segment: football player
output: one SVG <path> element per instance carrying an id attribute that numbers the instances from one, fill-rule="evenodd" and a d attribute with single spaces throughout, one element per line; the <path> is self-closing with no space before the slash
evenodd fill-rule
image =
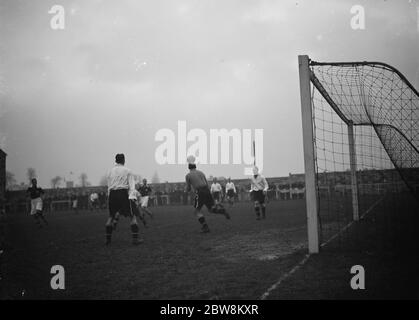
<path id="1" fill-rule="evenodd" d="M 98 210 L 100 209 L 99 202 L 99 195 L 95 192 L 93 192 L 90 196 L 90 206 L 91 210 L 97 209 Z"/>
<path id="2" fill-rule="evenodd" d="M 138 209 L 135 202 L 136 198 L 134 193 L 135 185 L 134 177 L 130 170 L 125 165 L 125 158 L 124 154 L 117 154 L 115 158 L 115 166 L 109 171 L 108 176 L 109 204 L 109 216 L 106 223 L 106 245 L 110 245 L 111 241 L 112 233 L 115 227 L 114 220 L 118 218 L 117 213 L 131 219 L 132 244 L 137 245 L 143 242 L 143 240 L 139 238 L 139 230 L 136 217 L 139 215 Z"/>
<path id="3" fill-rule="evenodd" d="M 228 179 L 225 187 L 226 191 L 227 200 L 231 208 L 233 206 L 234 202 L 235 195 L 236 193 L 236 189 L 234 183 L 232 182 L 230 176 Z"/>
<path id="4" fill-rule="evenodd" d="M 135 189 L 131 192 L 133 192 L 133 196 L 132 198 L 136 197 L 135 203 L 138 209 L 139 213 L 138 217 L 142 222 L 145 228 L 148 228 L 147 222 L 146 221 L 145 216 L 143 212 L 140 207 L 141 207 L 141 195 L 139 191 L 138 190 L 140 186 L 139 184 L 136 184 Z"/>
<path id="5" fill-rule="evenodd" d="M 139 186 L 137 190 L 138 190 L 141 196 L 140 201 L 140 208 L 145 212 L 152 218 L 153 218 L 153 214 L 152 213 L 148 208 L 148 203 L 150 195 L 152 191 L 151 187 L 147 184 L 147 180 L 145 179 L 143 179 L 143 184 L 140 186 Z"/>
<path id="6" fill-rule="evenodd" d="M 41 188 L 37 186 L 37 179 L 33 178 L 31 181 L 31 185 L 32 186 L 27 189 L 27 193 L 30 197 L 31 201 L 31 209 L 30 213 L 34 218 L 39 228 L 43 227 L 42 226 L 41 221 L 46 225 L 48 225 L 48 223 L 45 218 L 43 214 L 43 202 L 41 197 L 44 193 L 45 192 Z"/>
<path id="7" fill-rule="evenodd" d="M 189 192 L 193 189 L 195 191 L 195 195 L 194 212 L 198 220 L 201 225 L 201 232 L 208 233 L 210 230 L 207 224 L 204 216 L 201 212 L 202 207 L 205 205 L 210 213 L 225 215 L 226 219 L 230 219 L 230 216 L 225 209 L 221 204 L 215 204 L 214 200 L 212 196 L 204 173 L 196 169 L 195 158 L 194 156 L 189 156 L 187 159 L 189 171 L 185 178 L 186 182 L 186 191 Z"/>
<path id="8" fill-rule="evenodd" d="M 266 219 L 266 209 L 265 200 L 269 186 L 265 177 L 259 174 L 258 167 L 255 166 L 253 169 L 253 174 L 250 178 L 251 182 L 251 198 L 254 202 L 254 208 L 256 215 L 256 219 L 259 220 L 261 219 L 261 211 L 262 213 L 262 219 Z"/>
<path id="9" fill-rule="evenodd" d="M 214 177 L 213 180 L 210 191 L 211 191 L 211 194 L 215 202 L 215 204 L 217 204 L 221 203 L 222 195 L 222 188 L 216 177 Z"/>

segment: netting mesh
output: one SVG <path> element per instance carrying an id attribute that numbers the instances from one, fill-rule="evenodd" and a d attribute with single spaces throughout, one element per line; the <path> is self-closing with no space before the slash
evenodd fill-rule
<path id="1" fill-rule="evenodd" d="M 358 191 L 359 213 L 363 220 L 371 222 L 370 226 L 384 238 L 390 239 L 403 217 L 410 215 L 419 215 L 414 199 L 418 197 L 419 185 L 419 94 L 398 71 L 387 65 L 378 63 L 351 63 L 331 64 L 311 62 L 312 99 L 319 212 L 321 231 L 321 243 L 329 245 L 331 239 L 337 239 L 334 243 L 339 245 L 345 237 L 353 220 L 353 204 L 351 170 L 348 125 L 353 126 L 353 131 L 356 168 L 356 180 Z M 403 210 L 403 215 L 397 212 Z"/>

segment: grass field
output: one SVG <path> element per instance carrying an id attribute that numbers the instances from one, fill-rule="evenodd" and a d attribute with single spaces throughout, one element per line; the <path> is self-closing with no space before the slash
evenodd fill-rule
<path id="1" fill-rule="evenodd" d="M 266 220 L 257 222 L 250 203 L 238 203 L 231 211 L 232 220 L 227 220 L 222 216 L 206 214 L 211 233 L 203 234 L 190 206 L 172 206 L 152 208 L 155 216 L 147 230 L 140 225 L 141 234 L 145 241 L 139 246 L 132 246 L 128 219 L 122 218 L 110 247 L 104 245 L 104 226 L 108 212 L 53 212 L 48 214 L 49 227 L 38 229 L 31 217 L 24 213 L 7 217 L 6 232 L 6 250 L 2 257 L 1 299 L 257 299 L 270 287 L 302 260 L 307 253 L 305 200 L 269 202 Z M 367 228 L 365 232 L 368 239 L 362 248 L 354 248 L 349 240 L 349 247 L 336 247 L 309 258 L 308 262 L 285 280 L 268 298 L 274 299 L 363 298 L 397 298 L 403 295 L 414 296 L 417 282 L 409 275 L 414 274 L 416 260 L 404 260 L 392 252 L 375 251 L 367 244 L 374 241 L 374 235 L 367 233 L 375 229 Z M 368 290 L 352 291 L 349 286 L 351 265 L 366 264 Z M 53 265 L 61 265 L 65 268 L 66 290 L 52 290 L 50 286 L 51 277 L 50 270 Z M 363 228 L 361 224 L 355 234 L 359 237 Z M 377 270 L 374 276 L 368 277 L 368 271 Z M 409 268 L 400 273 L 405 263 L 409 263 Z"/>

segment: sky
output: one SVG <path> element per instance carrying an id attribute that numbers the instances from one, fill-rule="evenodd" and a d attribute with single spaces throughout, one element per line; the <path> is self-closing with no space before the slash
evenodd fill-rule
<path id="1" fill-rule="evenodd" d="M 158 1 L 124 0 L 115 1 L 85 0 L 38 1 L 26 0 L 0 0 L 0 146 L 7 154 L 7 170 L 13 173 L 17 182 L 27 182 L 26 173 L 28 167 L 36 168 L 39 185 L 47 187 L 53 177 L 58 175 L 78 183 L 80 174 L 86 173 L 91 184 L 96 185 L 113 165 L 115 153 L 125 153 L 127 165 L 133 172 L 150 179 L 156 171 L 161 181 L 183 181 L 187 170 L 185 164 L 159 164 L 154 156 L 161 142 L 155 140 L 157 131 L 167 128 L 177 132 L 178 121 L 185 121 L 189 130 L 197 128 L 209 134 L 211 129 L 263 129 L 263 174 L 268 177 L 304 172 L 298 69 L 298 55 L 307 54 L 315 61 L 379 61 L 388 63 L 400 70 L 415 87 L 419 88 L 419 1 L 377 1 L 332 1 L 212 0 Z M 245 164 L 206 164 L 199 167 L 208 175 L 242 178 Z M 47 13 L 55 5 L 61 5 L 65 11 L 65 29 L 54 30 L 49 23 L 55 14 Z M 365 9 L 365 30 L 355 30 L 351 26 L 353 5 L 362 5 Z"/>

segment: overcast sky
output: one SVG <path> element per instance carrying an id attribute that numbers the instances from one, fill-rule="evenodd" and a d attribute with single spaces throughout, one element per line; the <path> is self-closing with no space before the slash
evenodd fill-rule
<path id="1" fill-rule="evenodd" d="M 36 169 L 40 185 L 49 187 L 51 178 L 57 175 L 76 181 L 82 172 L 87 173 L 90 182 L 95 185 L 113 164 L 115 153 L 125 152 L 128 167 L 149 179 L 157 171 L 161 181 L 183 181 L 186 171 L 186 165 L 159 165 L 155 159 L 155 152 L 160 143 L 154 140 L 158 129 L 169 128 L 176 132 L 179 119 L 187 121 L 187 129 L 200 128 L 206 131 L 219 128 L 264 129 L 264 174 L 269 177 L 303 172 L 303 158 L 297 56 L 306 53 L 315 61 L 357 61 L 371 60 L 389 63 L 401 71 L 415 86 L 419 87 L 419 1 L 312 1 L 216 0 L 156 1 L 123 0 L 113 1 L 86 0 L 64 1 L 0 0 L 0 146 L 7 154 L 7 170 L 13 172 L 18 182 L 25 181 L 28 166 Z M 243 165 L 204 165 L 200 167 L 209 175 L 243 178 Z M 366 30 L 352 30 L 350 8 L 357 4 L 365 5 Z M 50 26 L 50 9 L 55 3 L 65 8 L 65 30 L 53 30 Z"/>

